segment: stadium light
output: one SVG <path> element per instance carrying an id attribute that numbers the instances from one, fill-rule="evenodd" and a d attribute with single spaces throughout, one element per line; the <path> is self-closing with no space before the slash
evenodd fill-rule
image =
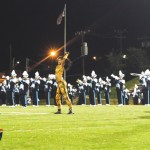
<path id="1" fill-rule="evenodd" d="M 51 56 L 55 56 L 57 54 L 55 53 L 57 52 L 54 51 L 50 52 L 50 54 Z"/>
<path id="2" fill-rule="evenodd" d="M 56 50 L 51 50 L 49 53 L 50 58 L 51 57 L 55 57 L 57 54 Z"/>
<path id="3" fill-rule="evenodd" d="M 93 60 L 96 60 L 98 58 L 95 56 L 93 56 Z"/>

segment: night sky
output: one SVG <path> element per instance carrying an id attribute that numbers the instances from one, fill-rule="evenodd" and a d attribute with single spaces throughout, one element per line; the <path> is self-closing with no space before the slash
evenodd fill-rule
<path id="1" fill-rule="evenodd" d="M 56 25 L 57 18 L 62 11 L 66 2 L 67 9 L 67 42 L 74 38 L 77 31 L 90 30 L 90 32 L 86 35 L 84 40 L 88 43 L 88 49 L 89 53 L 86 59 L 86 75 L 94 69 L 99 76 L 105 66 L 104 56 L 109 52 L 118 48 L 117 38 L 115 38 L 117 30 L 124 31 L 125 40 L 123 38 L 123 50 L 136 44 L 138 37 L 142 37 L 144 35 L 150 35 L 150 0 L 65 0 L 1 0 L 0 5 L 0 50 L 1 54 L 0 65 L 0 70 L 3 71 L 9 69 L 10 65 L 10 44 L 12 49 L 12 56 L 17 60 L 22 61 L 22 70 L 24 70 L 25 62 L 26 57 L 30 58 L 32 64 L 37 62 L 44 58 L 50 48 L 58 48 L 63 45 L 64 29 L 64 24 L 63 19 L 60 25 Z M 71 70 L 67 74 L 71 76 L 82 74 L 82 62 L 80 57 L 81 51 L 81 37 L 78 36 L 76 40 L 66 48 L 70 53 L 70 57 L 73 62 Z M 53 73 L 53 60 L 48 60 L 41 64 L 42 68 L 50 67 L 46 73 Z M 95 61 L 91 58 L 96 55 L 99 60 Z M 44 68 L 38 71 L 44 72 Z M 60 56 L 63 52 L 63 49 L 60 53 Z"/>

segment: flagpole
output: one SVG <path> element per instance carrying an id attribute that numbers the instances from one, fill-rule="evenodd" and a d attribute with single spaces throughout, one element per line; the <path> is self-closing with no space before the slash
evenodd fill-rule
<path id="1" fill-rule="evenodd" d="M 12 45 L 10 43 L 9 47 L 10 53 L 10 74 L 12 70 Z"/>
<path id="2" fill-rule="evenodd" d="M 64 55 L 66 52 L 66 5 L 65 3 L 64 10 Z M 64 70 L 64 78 L 66 81 L 66 70 Z"/>

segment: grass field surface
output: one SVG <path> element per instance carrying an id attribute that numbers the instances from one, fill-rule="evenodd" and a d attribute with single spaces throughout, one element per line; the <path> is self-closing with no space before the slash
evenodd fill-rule
<path id="1" fill-rule="evenodd" d="M 71 115 L 67 115 L 68 109 L 66 105 L 62 105 L 62 114 L 57 115 L 53 113 L 57 111 L 57 107 L 51 106 L 50 107 L 42 106 L 37 107 L 29 106 L 27 108 L 17 107 L 13 108 L 0 106 L 0 126 L 3 130 L 3 136 L 0 142 L 0 150 L 101 150 L 105 149 L 116 150 L 120 150 L 124 149 L 129 150 L 149 150 L 150 148 L 150 106 L 136 106 L 132 105 L 126 106 L 122 106 L 112 105 L 108 106 L 104 105 L 100 106 L 84 106 L 74 105 L 73 108 L 75 114 Z"/>

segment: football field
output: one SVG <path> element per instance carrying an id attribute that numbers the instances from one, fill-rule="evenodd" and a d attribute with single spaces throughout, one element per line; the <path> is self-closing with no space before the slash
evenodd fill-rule
<path id="1" fill-rule="evenodd" d="M 3 130 L 3 136 L 0 142 L 0 150 L 94 150 L 108 149 L 113 150 L 123 150 L 121 149 L 131 150 L 135 149 L 136 150 L 150 150 L 150 106 L 136 106 L 132 105 L 126 106 L 119 106 L 115 105 L 105 106 L 106 105 L 98 106 L 84 106 L 74 105 L 73 108 L 75 114 L 67 115 L 68 109 L 66 105 L 62 105 L 62 114 L 53 114 L 57 111 L 57 107 L 52 106 L 48 107 L 43 105 L 38 107 L 28 106 L 27 108 L 23 108 L 20 106 L 13 108 L 0 106 L 0 126 Z"/>

